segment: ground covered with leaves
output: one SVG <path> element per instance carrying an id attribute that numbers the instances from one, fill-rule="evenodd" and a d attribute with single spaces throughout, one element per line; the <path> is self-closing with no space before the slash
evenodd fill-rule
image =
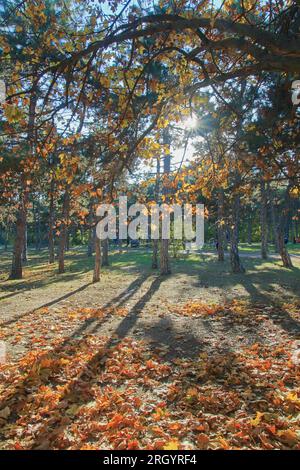
<path id="1" fill-rule="evenodd" d="M 0 449 L 300 449 L 300 308 L 295 285 L 287 297 L 282 296 L 266 302 L 267 282 L 263 283 L 265 291 L 255 298 L 228 291 L 225 298 L 223 286 L 216 292 L 212 274 L 215 269 L 213 264 L 206 278 L 212 287 L 180 273 L 162 279 L 152 273 L 132 270 L 127 270 L 105 275 L 100 284 L 78 288 L 76 294 L 63 296 L 45 306 L 28 310 L 22 307 L 20 299 L 26 300 L 22 291 L 17 294 L 20 304 L 20 312 L 15 312 L 16 297 L 5 298 L 1 325 L 0 338 L 8 347 L 7 362 L 0 365 Z M 259 291 L 259 285 L 249 272 L 242 279 L 249 292 Z M 231 280 L 233 289 L 240 279 Z M 14 310 L 9 317 L 9 305 Z"/>

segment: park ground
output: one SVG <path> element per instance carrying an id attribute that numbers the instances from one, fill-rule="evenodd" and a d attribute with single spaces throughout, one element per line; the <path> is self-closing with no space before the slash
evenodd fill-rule
<path id="1" fill-rule="evenodd" d="M 300 449 L 300 393 L 299 380 L 300 344 L 300 250 L 292 246 L 294 269 L 284 269 L 275 254 L 267 262 L 259 259 L 259 245 L 245 246 L 240 249 L 247 272 L 243 275 L 231 274 L 229 262 L 219 263 L 213 253 L 193 254 L 172 261 L 172 276 L 161 277 L 151 269 L 151 253 L 144 249 L 130 249 L 121 253 L 114 251 L 110 254 L 110 266 L 103 269 L 100 283 L 91 284 L 93 259 L 87 257 L 83 248 L 69 250 L 66 259 L 66 274 L 58 275 L 56 265 L 48 265 L 46 251 L 30 251 L 24 279 L 19 281 L 7 281 L 11 254 L 0 251 L 0 340 L 6 348 L 6 362 L 0 365 L 0 449 Z"/>

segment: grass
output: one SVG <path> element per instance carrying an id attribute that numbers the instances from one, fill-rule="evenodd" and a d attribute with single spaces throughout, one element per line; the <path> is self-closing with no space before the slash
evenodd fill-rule
<path id="1" fill-rule="evenodd" d="M 228 258 L 224 263 L 220 263 L 212 256 L 201 254 L 191 254 L 188 258 L 172 259 L 172 269 L 174 280 L 174 289 L 177 289 L 176 282 L 183 282 L 176 277 L 184 276 L 186 282 L 197 288 L 197 286 L 206 289 L 205 293 L 212 299 L 215 293 L 240 297 L 249 296 L 254 300 L 273 298 L 283 296 L 286 301 L 288 296 L 298 297 L 300 293 L 300 260 L 294 259 L 294 268 L 290 270 L 283 268 L 280 260 L 272 260 L 264 261 L 256 257 L 242 258 L 247 271 L 245 275 L 231 273 Z M 1 251 L 0 276 L 0 299 L 5 298 L 16 292 L 20 294 L 29 290 L 38 288 L 57 289 L 61 288 L 73 290 L 74 283 L 91 282 L 94 261 L 93 257 L 87 257 L 85 247 L 72 248 L 66 255 L 66 272 L 59 276 L 57 272 L 57 263 L 49 265 L 47 259 L 47 250 L 36 251 L 29 249 L 29 260 L 24 269 L 24 280 L 7 280 L 9 271 L 11 253 Z M 150 250 L 132 248 L 120 253 L 117 249 L 110 252 L 110 266 L 102 269 L 102 277 L 109 275 L 112 283 L 116 282 L 113 276 L 119 277 L 130 276 L 134 273 L 145 273 L 145 275 L 152 275 Z M 247 246 L 242 246 L 243 251 L 247 253 Z"/>
<path id="2" fill-rule="evenodd" d="M 239 245 L 239 249 L 241 253 L 258 254 L 259 256 L 261 249 L 261 244 L 259 243 L 254 243 L 250 244 L 246 243 L 240 243 Z M 288 243 L 287 246 L 289 253 L 293 254 L 300 255 L 300 244 L 298 244 Z M 203 251 L 213 252 L 217 251 L 210 245 L 208 244 L 204 245 L 202 252 Z M 269 253 L 272 254 L 276 254 L 274 245 L 269 245 Z"/>

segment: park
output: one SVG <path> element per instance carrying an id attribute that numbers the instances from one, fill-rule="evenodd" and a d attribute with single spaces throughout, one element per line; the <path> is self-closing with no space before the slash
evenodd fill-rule
<path id="1" fill-rule="evenodd" d="M 5 0 L 0 7 L 0 451 L 58 450 L 163 451 L 300 450 L 300 86 L 300 6 L 298 1 L 178 0 L 101 1 Z M 137 457 L 112 453 L 104 463 L 136 466 Z M 149 455 L 155 464 L 183 463 L 184 455 Z"/>

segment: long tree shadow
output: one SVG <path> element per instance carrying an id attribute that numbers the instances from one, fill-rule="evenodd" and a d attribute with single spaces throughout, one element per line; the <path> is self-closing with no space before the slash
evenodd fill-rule
<path id="1" fill-rule="evenodd" d="M 47 262 L 47 251 L 43 251 L 38 257 L 34 253 L 34 257 L 23 267 L 33 270 L 31 274 L 32 279 L 23 279 L 13 283 L 8 279 L 0 281 L 1 288 L 0 293 L 8 292 L 8 294 L 0 297 L 0 301 L 7 298 L 21 294 L 29 289 L 37 289 L 47 287 L 57 283 L 72 281 L 79 276 L 92 270 L 93 268 L 93 258 L 88 258 L 85 254 L 80 251 L 79 253 L 66 255 L 66 260 L 68 264 L 66 273 L 58 275 L 56 265 L 49 265 Z M 4 272 L 9 272 L 7 268 Z M 8 265 L 10 267 L 10 260 Z"/>
<path id="2" fill-rule="evenodd" d="M 111 337 L 102 349 L 93 356 L 92 359 L 85 364 L 84 368 L 76 378 L 68 386 L 66 390 L 60 397 L 60 402 L 65 401 L 76 394 L 78 387 L 82 387 L 84 383 L 89 383 L 91 378 L 91 371 L 96 371 L 100 367 L 102 370 L 105 366 L 106 362 L 105 358 L 110 349 L 117 346 L 125 338 L 136 323 L 142 310 L 153 295 L 159 288 L 164 279 L 164 278 L 158 276 L 151 284 L 148 290 L 132 308 L 129 313 L 120 323 Z M 49 429 L 47 429 L 47 423 L 43 423 L 43 431 L 42 431 L 36 435 L 35 441 L 32 445 L 33 449 L 39 446 L 46 438 L 49 439 Z M 90 396 L 80 396 L 80 403 L 83 404 L 89 400 Z M 59 423 L 60 433 L 68 425 Z M 53 428 L 53 421 L 50 416 L 49 423 Z"/>
<path id="3" fill-rule="evenodd" d="M 8 298 L 14 297 L 14 296 L 22 294 L 24 291 L 25 290 L 21 290 L 17 292 L 10 292 L 9 294 L 2 296 L 1 295 L 0 301 L 1 301 Z"/>
<path id="4" fill-rule="evenodd" d="M 83 291 L 93 283 L 89 282 L 70 292 L 60 297 L 41 305 L 33 310 L 29 311 L 30 312 L 25 312 L 17 317 L 7 321 L 0 324 L 1 327 L 4 327 L 14 323 L 25 317 L 26 317 L 32 314 L 41 309 L 50 307 L 74 295 L 78 293 Z"/>
<path id="5" fill-rule="evenodd" d="M 74 331 L 72 335 L 69 336 L 57 346 L 53 349 L 44 351 L 46 352 L 40 356 L 38 360 L 40 361 L 54 355 L 63 355 L 64 349 L 70 342 L 84 333 L 89 327 L 89 334 L 91 334 L 97 330 L 105 322 L 112 316 L 112 313 L 100 319 L 94 320 L 94 324 L 90 329 L 90 322 L 86 321 L 83 326 L 81 326 Z M 104 305 L 103 306 L 104 309 L 113 306 L 111 305 L 118 307 L 122 305 L 127 301 L 137 292 L 148 277 L 147 273 L 136 279 L 125 289 L 117 296 Z M 150 286 L 151 296 L 148 290 L 145 295 L 134 307 L 137 308 L 142 309 L 142 300 L 143 298 L 146 304 L 148 297 L 151 298 L 153 290 L 154 283 L 153 282 L 152 291 Z M 18 384 L 18 390 L 19 390 L 26 386 L 27 381 L 30 380 L 30 371 Z M 14 401 L 18 397 L 15 395 L 10 396 L 8 401 L 4 401 L 0 402 L 0 410 L 6 406 L 9 406 L 9 403 Z M 112 345 L 113 341 L 106 346 L 109 347 Z M 126 324 L 125 318 L 121 323 Z M 25 399 L 24 404 L 24 408 L 27 402 Z M 80 348 L 80 343 L 81 339 L 77 347 Z"/>
<path id="6" fill-rule="evenodd" d="M 262 292 L 258 292 L 257 288 L 251 283 L 246 283 L 245 287 L 250 295 L 251 298 L 257 299 L 258 297 L 262 299 L 263 303 L 267 306 L 271 306 L 272 308 L 268 313 L 269 318 L 275 323 L 277 324 L 291 336 L 299 339 L 300 331 L 300 322 L 291 317 L 288 311 L 280 304 L 275 305 L 273 300 L 265 294 L 262 294 Z"/>
<path id="7" fill-rule="evenodd" d="M 178 263 L 177 269 L 178 273 L 183 273 L 194 278 L 193 284 L 195 286 L 218 289 L 225 302 L 236 298 L 234 288 L 241 285 L 245 292 L 244 296 L 240 293 L 236 296 L 239 298 L 247 299 L 254 304 L 258 302 L 263 304 L 268 307 L 272 307 L 268 313 L 269 316 L 272 321 L 293 337 L 298 338 L 300 333 L 300 323 L 292 317 L 283 305 L 286 301 L 287 295 L 290 292 L 294 297 L 299 298 L 300 274 L 300 269 L 295 267 L 291 270 L 286 270 L 282 271 L 276 266 L 271 263 L 265 266 L 264 262 L 258 259 L 251 259 L 247 258 L 247 270 L 245 274 L 231 274 L 229 263 L 226 262 L 221 264 L 216 260 L 209 259 L 207 260 L 203 259 L 200 264 L 202 269 L 199 275 L 199 262 L 193 260 L 190 264 L 191 269 L 187 272 L 185 263 Z M 280 296 L 276 285 L 280 286 L 283 294 Z"/>
<path id="8" fill-rule="evenodd" d="M 108 309 L 111 307 L 119 308 L 127 302 L 138 292 L 142 285 L 150 275 L 146 273 L 136 279 L 125 289 L 118 295 L 102 306 L 103 309 Z M 95 333 L 103 323 L 103 319 L 99 320 L 91 319 L 87 319 L 85 323 L 77 329 L 75 330 L 73 334 L 68 337 L 65 341 L 62 346 L 65 346 L 68 342 L 77 337 L 83 334 L 88 330 L 88 333 L 91 334 Z M 105 321 L 109 320 L 113 315 L 112 313 L 105 317 Z"/>

